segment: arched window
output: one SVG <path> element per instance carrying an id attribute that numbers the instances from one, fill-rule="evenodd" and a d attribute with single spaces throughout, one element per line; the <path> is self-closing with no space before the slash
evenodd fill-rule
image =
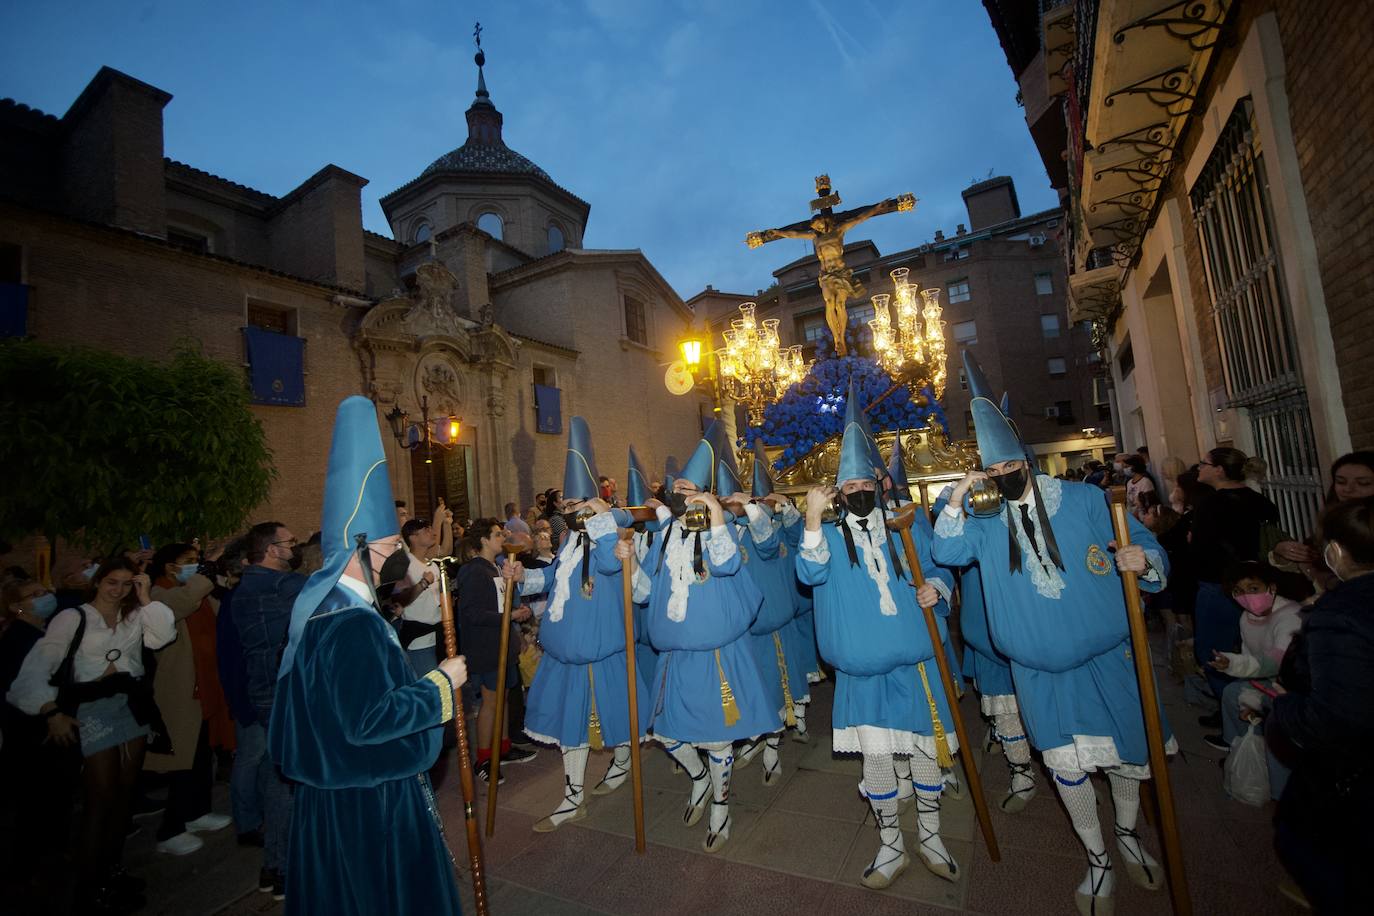
<path id="1" fill-rule="evenodd" d="M 497 240 L 503 240 L 503 222 L 500 216 L 493 212 L 487 212 L 478 217 L 477 223 L 477 227 Z"/>
<path id="2" fill-rule="evenodd" d="M 547 237 L 548 253 L 552 254 L 560 251 L 565 248 L 565 240 L 562 230 L 556 225 L 550 224 L 547 229 Z"/>
<path id="3" fill-rule="evenodd" d="M 432 237 L 432 227 L 428 221 L 421 221 L 414 230 L 412 243 L 417 244 L 429 241 Z"/>

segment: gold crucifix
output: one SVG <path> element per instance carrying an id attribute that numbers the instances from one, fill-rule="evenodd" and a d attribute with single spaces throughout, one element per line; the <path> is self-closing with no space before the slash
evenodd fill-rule
<path id="1" fill-rule="evenodd" d="M 826 320 L 834 338 L 837 356 L 846 356 L 847 350 L 844 335 L 847 318 L 846 306 L 849 298 L 862 298 L 867 291 L 844 263 L 844 234 L 867 219 L 887 213 L 908 211 L 914 208 L 917 199 L 911 194 L 906 193 L 870 206 L 835 213 L 833 208 L 842 202 L 840 196 L 833 191 L 828 174 L 815 178 L 817 198 L 810 205 L 815 215 L 808 220 L 780 228 L 748 233 L 746 242 L 750 248 L 757 248 L 768 242 L 784 238 L 810 239 L 820 265 L 819 283 L 826 306 Z"/>

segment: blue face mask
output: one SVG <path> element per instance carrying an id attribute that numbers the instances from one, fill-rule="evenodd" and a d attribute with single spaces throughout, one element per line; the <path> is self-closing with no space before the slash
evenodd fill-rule
<path id="1" fill-rule="evenodd" d="M 187 582 L 196 572 L 199 567 L 196 563 L 182 564 L 178 570 L 176 576 L 178 582 L 183 583 Z"/>
<path id="2" fill-rule="evenodd" d="M 92 580 L 99 568 L 99 564 L 93 563 L 82 571 L 81 575 L 88 580 Z"/>
<path id="3" fill-rule="evenodd" d="M 57 611 L 57 600 L 55 595 L 50 593 L 37 596 L 33 600 L 31 613 L 44 620 L 48 619 Z"/>

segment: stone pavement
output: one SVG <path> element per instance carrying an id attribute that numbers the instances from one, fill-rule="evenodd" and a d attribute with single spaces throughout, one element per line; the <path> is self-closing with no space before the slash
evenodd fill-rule
<path id="1" fill-rule="evenodd" d="M 877 848 L 877 833 L 857 790 L 858 760 L 832 758 L 829 748 L 830 682 L 813 687 L 812 744 L 783 743 L 784 780 L 764 789 L 760 762 L 738 772 L 733 785 L 733 827 L 729 844 L 714 857 L 700 851 L 706 821 L 688 829 L 679 822 L 690 784 L 656 745 L 644 749 L 647 853 L 635 855 L 629 784 L 608 797 L 589 799 L 589 817 L 550 834 L 532 833 L 532 823 L 548 813 L 561 797 L 562 773 L 557 753 L 545 750 L 531 763 L 510 767 L 499 793 L 496 836 L 484 842 L 491 912 L 497 916 L 655 913 L 757 914 L 781 906 L 800 913 L 876 914 L 962 912 L 989 914 L 1074 913 L 1072 891 L 1085 872 L 1085 859 L 1057 797 L 1040 776 L 1040 792 L 1024 812 L 1008 816 L 995 807 L 1009 780 L 1000 753 L 978 758 L 990 796 L 1002 861 L 992 862 L 983 844 L 969 799 L 944 802 L 943 833 L 963 872 L 957 885 L 936 878 L 915 862 L 887 892 L 864 890 L 857 881 Z M 1194 910 L 1200 914 L 1288 914 L 1301 912 L 1275 891 L 1282 874 L 1271 846 L 1272 805 L 1257 810 L 1230 800 L 1221 793 L 1219 755 L 1202 744 L 1196 709 L 1182 704 L 1182 691 L 1161 672 L 1166 712 L 1177 728 L 1183 752 L 1171 765 Z M 254 854 L 236 849 L 227 831 L 205 850 L 182 861 L 132 853 L 130 867 L 147 875 L 156 892 L 147 913 L 220 913 L 226 916 L 281 912 L 266 895 L 252 891 L 257 866 Z M 470 914 L 471 889 L 455 771 L 442 793 L 441 804 Z M 1118 915 L 1169 913 L 1168 892 L 1149 893 L 1132 885 L 1118 866 Z M 596 784 L 610 757 L 598 752 L 588 766 L 588 786 Z M 962 706 L 976 739 L 984 733 L 970 695 Z M 915 846 L 915 810 L 902 814 L 909 850 Z M 1111 815 L 1109 793 L 1102 779 L 1096 779 L 1104 822 Z M 1160 857 L 1155 829 L 1141 825 L 1151 850 Z"/>

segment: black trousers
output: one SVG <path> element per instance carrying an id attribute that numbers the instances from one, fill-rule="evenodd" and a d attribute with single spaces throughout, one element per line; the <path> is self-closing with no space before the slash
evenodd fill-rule
<path id="1" fill-rule="evenodd" d="M 202 721 L 192 767 L 188 770 L 175 771 L 168 774 L 168 794 L 164 816 L 157 834 L 157 841 L 166 840 L 185 832 L 187 823 L 210 812 L 213 783 L 212 756 L 208 742 L 208 723 Z"/>

